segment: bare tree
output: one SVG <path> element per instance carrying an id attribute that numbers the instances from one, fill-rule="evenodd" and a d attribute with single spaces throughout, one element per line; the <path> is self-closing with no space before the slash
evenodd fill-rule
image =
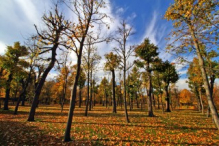
<path id="1" fill-rule="evenodd" d="M 85 116 L 89 115 L 88 114 L 88 107 L 90 112 L 91 111 L 92 105 L 92 91 L 93 93 L 92 86 L 92 80 L 93 72 L 95 69 L 97 63 L 98 63 L 101 58 L 97 53 L 97 48 L 91 44 L 93 43 L 93 42 L 91 38 L 88 38 L 86 42 L 87 42 L 88 45 L 85 48 L 83 56 L 83 67 L 85 71 L 86 69 L 87 77 L 87 96 L 86 103 Z"/>
<path id="2" fill-rule="evenodd" d="M 50 71 L 54 66 L 56 61 L 57 50 L 61 43 L 63 43 L 62 36 L 63 34 L 64 36 L 64 31 L 68 28 L 70 24 L 69 22 L 64 20 L 64 16 L 58 11 L 58 7 L 57 4 L 55 8 L 55 12 L 50 12 L 48 16 L 45 14 L 42 19 L 47 29 L 40 32 L 35 24 L 35 27 L 38 35 L 40 46 L 38 46 L 40 51 L 39 55 L 46 53 L 50 53 L 51 57 L 49 57 L 46 59 L 45 60 L 50 62 L 44 71 L 36 88 L 34 97 L 29 115 L 28 120 L 29 121 L 34 121 L 34 117 L 40 94 L 45 81 L 47 76 Z"/>
<path id="3" fill-rule="evenodd" d="M 114 48 L 113 50 L 118 54 L 121 59 L 120 65 L 122 70 L 123 70 L 123 81 L 124 95 L 123 93 L 124 104 L 125 114 L 127 123 L 129 123 L 130 122 L 128 116 L 127 108 L 126 95 L 127 94 L 126 87 L 126 72 L 131 68 L 131 64 L 129 67 L 127 64 L 129 58 L 132 54 L 134 50 L 134 47 L 131 46 L 127 47 L 127 41 L 129 37 L 133 34 L 132 31 L 132 27 L 129 27 L 127 23 L 123 20 L 121 23 L 121 27 L 119 27 L 117 33 L 118 33 L 118 37 L 113 39 L 118 43 L 118 47 Z"/>
<path id="4" fill-rule="evenodd" d="M 103 41 L 103 38 L 101 41 L 97 34 L 95 34 L 95 30 L 91 31 L 90 31 L 95 24 L 99 24 L 99 25 L 103 24 L 103 19 L 107 17 L 107 15 L 98 11 L 103 7 L 105 7 L 105 3 L 104 0 L 82 0 L 84 1 L 78 0 L 73 0 L 75 1 L 70 0 L 66 0 L 65 3 L 69 8 L 76 16 L 78 21 L 77 23 L 73 23 L 72 26 L 66 33 L 68 36 L 69 40 L 67 44 L 75 53 L 77 57 L 77 66 L 75 78 L 73 86 L 71 99 L 68 117 L 68 119 L 65 132 L 64 141 L 71 141 L 70 134 L 71 127 L 75 105 L 76 98 L 77 92 L 77 86 L 80 75 L 81 65 L 81 61 L 83 49 L 86 44 L 86 40 L 87 36 L 89 36 L 96 41 L 92 43 L 95 43 Z"/>

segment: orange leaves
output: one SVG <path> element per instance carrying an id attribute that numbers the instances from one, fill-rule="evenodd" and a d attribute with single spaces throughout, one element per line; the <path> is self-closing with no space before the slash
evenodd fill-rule
<path id="1" fill-rule="evenodd" d="M 217 145 L 219 141 L 218 137 L 219 133 L 214 126 L 211 118 L 207 118 L 192 110 L 188 110 L 174 111 L 170 113 L 161 114 L 160 110 L 155 110 L 157 117 L 148 118 L 145 112 L 143 112 L 138 109 L 129 112 L 131 123 L 125 123 L 123 115 L 123 110 L 119 109 L 117 114 L 111 114 L 111 108 L 107 109 L 101 106 L 95 106 L 94 110 L 90 111 L 88 117 L 84 117 L 84 108 L 76 108 L 74 120 L 72 124 L 72 128 L 71 137 L 75 140 L 68 143 L 63 143 L 63 135 L 65 127 L 65 123 L 67 120 L 67 116 L 68 106 L 65 107 L 63 113 L 60 113 L 60 106 L 45 106 L 39 105 L 37 118 L 35 122 L 26 122 L 27 114 L 28 116 L 29 106 L 21 107 L 20 106 L 22 114 L 14 116 L 10 112 L 12 111 L 0 111 L 0 145 L 68 145 L 130 145 L 134 146 L 141 145 Z"/>
<path id="2" fill-rule="evenodd" d="M 192 95 L 190 91 L 186 89 L 183 89 L 180 93 L 179 97 L 180 95 L 180 102 L 183 103 L 190 103 L 191 101 Z"/>

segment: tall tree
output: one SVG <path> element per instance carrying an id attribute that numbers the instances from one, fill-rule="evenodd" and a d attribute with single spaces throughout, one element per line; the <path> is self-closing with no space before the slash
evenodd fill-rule
<path id="1" fill-rule="evenodd" d="M 157 53 L 158 47 L 153 44 L 151 44 L 149 39 L 145 39 L 143 43 L 136 47 L 135 52 L 138 57 L 144 61 L 137 60 L 139 61 L 136 61 L 136 65 L 140 67 L 145 69 L 147 73 L 147 77 L 149 82 L 148 85 L 148 90 L 147 88 L 148 94 L 147 92 L 148 98 L 148 115 L 149 117 L 153 117 L 154 116 L 153 112 L 152 101 L 152 72 L 154 69 L 152 67 L 152 63 L 156 61 L 158 57 L 158 51 Z"/>
<path id="2" fill-rule="evenodd" d="M 61 56 L 62 59 L 59 59 L 59 65 L 58 69 L 59 71 L 58 80 L 58 84 L 61 90 L 61 94 L 59 94 L 59 103 L 61 107 L 61 112 L 63 111 L 64 105 L 66 99 L 66 95 L 69 82 L 69 77 L 71 73 L 71 68 L 68 66 L 71 66 L 71 63 L 67 61 L 69 60 L 68 58 L 69 52 L 63 52 L 63 54 Z M 62 61 L 60 64 L 60 60 Z"/>
<path id="3" fill-rule="evenodd" d="M 219 130 L 219 118 L 217 110 L 212 97 L 209 81 L 206 70 L 206 65 L 204 62 L 204 55 L 202 51 L 202 46 L 203 44 L 208 48 L 213 45 L 214 46 L 219 43 L 218 37 L 219 23 L 218 14 L 218 10 L 219 2 L 216 0 L 189 0 L 185 1 L 179 0 L 175 0 L 175 3 L 170 6 L 166 12 L 165 17 L 167 20 L 171 20 L 174 22 L 174 26 L 175 30 L 173 30 L 173 34 L 175 38 L 177 38 L 176 44 L 174 47 L 174 43 L 171 43 L 171 48 L 175 48 L 176 51 L 181 52 L 187 52 L 188 48 L 192 48 L 196 54 L 198 58 L 204 84 L 204 89 L 205 87 L 208 103 L 216 126 Z"/>
<path id="4" fill-rule="evenodd" d="M 85 41 L 87 37 L 88 36 L 92 37 L 95 41 L 95 42 L 99 42 L 100 41 L 96 34 L 95 35 L 95 30 L 90 31 L 95 24 L 103 24 L 103 19 L 107 17 L 107 15 L 101 12 L 100 13 L 100 9 L 106 6 L 104 0 L 82 0 L 84 1 L 77 0 L 71 1 L 73 0 L 67 1 L 68 0 L 64 1 L 66 4 L 73 12 L 76 16 L 78 21 L 77 23 L 73 23 L 72 27 L 67 31 L 69 40 L 67 44 L 75 53 L 77 57 L 77 66 L 75 78 L 73 86 L 71 99 L 67 123 L 65 132 L 64 141 L 67 141 L 66 142 L 71 140 L 70 135 L 71 127 L 75 105 L 77 90 L 78 81 L 80 76 L 81 65 L 81 61 L 83 49 L 86 42 Z"/>
<path id="5" fill-rule="evenodd" d="M 164 61 L 166 62 L 163 62 L 160 70 L 162 73 L 162 80 L 164 83 L 164 89 L 166 93 L 166 112 L 171 112 L 170 107 L 170 100 L 169 89 L 169 85 L 172 83 L 176 83 L 178 81 L 179 77 L 179 75 L 177 74 L 175 66 L 168 61 Z"/>
<path id="6" fill-rule="evenodd" d="M 22 64 L 26 64 L 24 59 L 21 59 L 21 57 L 26 56 L 28 53 L 27 48 L 25 46 L 21 46 L 19 42 L 15 42 L 14 45 L 15 46 L 8 46 L 5 54 L 2 58 L 1 64 L 0 64 L 2 69 L 4 69 L 7 73 L 8 74 L 7 76 L 5 90 L 6 88 L 5 93 L 4 110 L 8 110 L 8 104 L 10 93 L 11 87 L 11 83 L 13 79 L 13 78 L 17 73 L 18 75 L 20 71 L 24 69 L 22 69 Z"/>
<path id="7" fill-rule="evenodd" d="M 115 89 L 115 85 L 116 87 L 115 80 L 115 69 L 119 66 L 120 60 L 119 56 L 110 52 L 109 54 L 105 54 L 106 61 L 105 65 L 105 69 L 111 71 L 112 75 L 112 87 L 113 103 L 113 113 L 114 113 L 118 112 L 116 110 L 116 104 Z"/>
<path id="8" fill-rule="evenodd" d="M 102 102 L 104 107 L 104 103 L 107 109 L 108 100 L 109 92 L 109 83 L 107 79 L 106 78 L 105 76 L 101 81 L 99 89 L 99 93 L 102 97 Z"/>
<path id="9" fill-rule="evenodd" d="M 140 92 L 140 87 L 142 84 L 142 82 L 140 78 L 141 77 L 141 73 L 138 67 L 136 66 L 134 66 L 131 71 L 131 72 L 128 77 L 129 79 L 129 83 L 128 87 L 129 85 L 130 100 L 131 100 L 130 103 L 130 110 L 134 109 L 133 108 L 134 100 L 135 99 L 137 107 L 138 108 L 139 108 L 138 95 Z"/>
<path id="10" fill-rule="evenodd" d="M 155 90 L 154 94 L 156 94 L 157 98 L 158 109 L 160 109 L 160 102 L 162 105 L 162 109 L 164 113 L 164 111 L 162 99 L 163 95 L 162 97 L 163 93 L 163 88 L 162 75 L 162 71 L 160 73 L 160 69 L 161 71 L 162 69 L 161 64 L 162 66 L 162 61 L 163 60 L 159 59 L 154 63 L 153 64 L 154 68 L 156 68 L 156 70 L 154 70 L 153 75 L 152 82 L 153 80 L 153 87 Z"/>
<path id="11" fill-rule="evenodd" d="M 85 47 L 83 57 L 83 67 L 87 75 L 87 97 L 86 101 L 85 116 L 89 115 L 88 114 L 88 108 L 90 112 L 91 111 L 92 103 L 92 91 L 93 93 L 92 87 L 92 83 L 93 73 L 97 64 L 101 58 L 98 54 L 97 52 L 97 48 L 92 44 L 93 42 L 92 38 L 90 36 L 86 41 L 88 45 L 86 46 Z"/>
<path id="12" fill-rule="evenodd" d="M 114 51 L 120 56 L 121 60 L 120 64 L 123 72 L 123 87 L 124 89 L 123 94 L 124 106 L 126 121 L 127 123 L 131 122 L 129 120 L 127 109 L 126 94 L 127 96 L 126 83 L 126 73 L 131 67 L 132 66 L 128 66 L 128 59 L 129 59 L 131 55 L 134 50 L 135 49 L 131 46 L 128 47 L 127 42 L 129 37 L 133 34 L 132 31 L 132 27 L 129 27 L 127 23 L 123 20 L 121 23 L 121 25 L 118 29 L 117 32 L 118 36 L 115 38 L 113 39 L 118 43 L 118 47 L 114 48 Z"/>
<path id="13" fill-rule="evenodd" d="M 26 44 L 27 44 L 28 53 L 27 57 L 29 61 L 28 62 L 28 67 L 29 71 L 27 73 L 26 77 L 20 80 L 22 84 L 22 90 L 17 101 L 17 105 L 16 103 L 14 114 L 17 114 L 18 108 L 21 101 L 22 101 L 21 105 L 24 106 L 25 104 L 26 97 L 27 91 L 27 89 L 29 85 L 30 84 L 33 77 L 34 69 L 34 67 L 36 63 L 38 48 L 36 46 L 36 38 L 34 37 L 30 37 L 32 38 L 28 39 Z"/>
<path id="14" fill-rule="evenodd" d="M 185 104 L 188 105 L 192 103 L 192 96 L 191 92 L 187 89 L 184 89 L 180 91 L 180 96 L 179 94 L 180 98 L 180 102 Z"/>
<path id="15" fill-rule="evenodd" d="M 202 96 L 203 81 L 200 69 L 198 64 L 198 60 L 199 59 L 195 58 L 194 57 L 193 62 L 190 63 L 187 74 L 188 74 L 188 81 L 189 87 L 191 90 L 195 95 L 198 100 L 198 104 L 200 105 L 198 105 L 200 112 L 201 110 L 203 114 L 204 112 L 204 108 Z"/>
<path id="16" fill-rule="evenodd" d="M 50 11 L 49 15 L 44 14 L 44 15 L 42 18 L 44 23 L 46 27 L 46 29 L 42 31 L 39 31 L 36 25 L 35 26 L 39 40 L 40 47 L 39 45 L 39 55 L 46 53 L 50 53 L 51 56 L 46 59 L 49 62 L 48 65 L 42 74 L 42 75 L 38 83 L 36 88 L 34 97 L 30 111 L 28 119 L 28 121 L 34 121 L 34 117 L 37 105 L 41 91 L 47 76 L 50 71 L 54 66 L 56 61 L 57 50 L 61 43 L 62 45 L 63 41 L 62 35 L 64 35 L 64 31 L 69 27 L 70 23 L 67 21 L 65 21 L 63 14 L 59 13 L 58 8 L 58 6 L 56 5 L 54 13 Z"/>

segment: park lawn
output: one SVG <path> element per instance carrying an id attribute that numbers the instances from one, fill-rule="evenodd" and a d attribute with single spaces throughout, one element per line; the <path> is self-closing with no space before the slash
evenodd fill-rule
<path id="1" fill-rule="evenodd" d="M 112 109 L 100 106 L 96 106 L 89 112 L 88 117 L 84 117 L 84 107 L 75 109 L 71 132 L 71 134 L 73 141 L 66 143 L 63 142 L 63 138 L 65 130 L 68 112 L 68 106 L 65 107 L 63 113 L 60 112 L 60 106 L 44 106 L 40 105 L 36 112 L 35 118 L 35 122 L 27 122 L 27 119 L 30 108 L 29 106 L 19 107 L 19 111 L 18 115 L 13 115 L 14 106 L 10 106 L 10 110 L 6 111 L 0 110 L 0 145 L 219 145 L 219 132 L 213 124 L 212 118 L 208 118 L 195 110 L 175 110 L 170 113 L 162 113 L 161 110 L 155 110 L 156 117 L 147 117 L 147 112 L 139 109 L 134 109 L 134 111 L 128 111 L 131 123 L 126 123 L 123 110 L 119 106 L 117 115 L 112 113 Z"/>

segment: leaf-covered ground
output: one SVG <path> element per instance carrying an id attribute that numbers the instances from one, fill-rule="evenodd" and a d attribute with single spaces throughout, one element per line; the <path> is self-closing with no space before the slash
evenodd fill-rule
<path id="1" fill-rule="evenodd" d="M 101 106 L 94 107 L 93 111 L 89 111 L 88 117 L 84 117 L 84 108 L 76 108 L 72 125 L 71 134 L 73 141 L 66 143 L 63 142 L 63 137 L 67 119 L 68 110 L 67 106 L 61 114 L 59 106 L 40 106 L 37 110 L 35 118 L 35 122 L 27 122 L 28 114 L 30 107 L 27 106 L 19 108 L 19 115 L 13 115 L 13 111 L 14 107 L 10 107 L 12 110 L 7 111 L 0 110 L 0 145 L 219 145 L 219 132 L 215 127 L 211 118 L 208 118 L 194 110 L 177 110 L 167 113 L 162 114 L 161 110 L 155 110 L 156 117 L 147 117 L 146 111 L 141 111 L 136 109 L 133 111 L 129 111 L 129 114 L 131 123 L 125 123 L 124 112 L 118 107 L 118 114 L 112 114 L 112 110 Z"/>

